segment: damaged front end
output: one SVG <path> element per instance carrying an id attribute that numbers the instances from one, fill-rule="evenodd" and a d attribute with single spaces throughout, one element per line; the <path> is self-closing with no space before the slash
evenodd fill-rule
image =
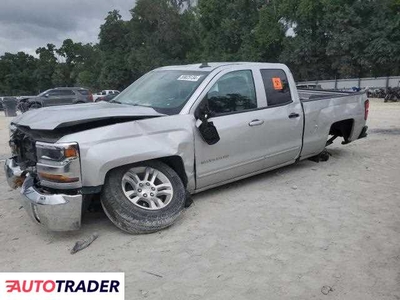
<path id="1" fill-rule="evenodd" d="M 7 159 L 4 167 L 8 184 L 14 189 L 21 187 L 22 203 L 25 209 L 35 222 L 52 231 L 65 231 L 76 230 L 80 228 L 82 212 L 83 198 L 79 191 L 81 187 L 81 175 L 79 153 L 79 149 L 76 143 L 61 144 L 40 142 L 35 139 L 35 132 L 25 128 L 16 127 L 12 125 L 11 131 L 10 145 L 13 157 Z"/>
<path id="2" fill-rule="evenodd" d="M 9 143 L 11 150 L 12 158 L 6 160 L 4 167 L 7 179 L 7 181 L 11 188 L 15 189 L 21 187 L 25 179 L 28 172 L 31 171 L 35 172 L 36 162 L 35 141 L 21 131 L 17 129 L 16 125 L 10 125 L 10 139 Z"/>

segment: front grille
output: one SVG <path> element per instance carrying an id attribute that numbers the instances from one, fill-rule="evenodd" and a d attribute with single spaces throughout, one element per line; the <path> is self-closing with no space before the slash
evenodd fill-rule
<path id="1" fill-rule="evenodd" d="M 35 140 L 27 134 L 19 129 L 17 129 L 13 134 L 10 140 L 10 146 L 14 155 L 16 159 L 17 164 L 23 169 L 35 166 L 37 161 L 36 157 L 36 153 Z"/>

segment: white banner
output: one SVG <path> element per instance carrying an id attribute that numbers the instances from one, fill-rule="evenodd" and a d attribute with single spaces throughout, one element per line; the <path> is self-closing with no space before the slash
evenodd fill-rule
<path id="1" fill-rule="evenodd" d="M 0 273 L 0 299 L 11 300 L 65 300 L 69 299 L 80 300 L 124 300 L 125 284 L 125 278 L 124 273 L 48 273 Z"/>

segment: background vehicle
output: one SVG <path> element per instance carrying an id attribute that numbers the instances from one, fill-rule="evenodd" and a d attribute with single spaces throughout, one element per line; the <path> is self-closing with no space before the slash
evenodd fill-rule
<path id="1" fill-rule="evenodd" d="M 390 102 L 388 101 L 396 102 L 400 100 L 400 89 L 399 87 L 391 88 L 389 87 L 387 90 L 384 100 L 384 102 Z"/>
<path id="2" fill-rule="evenodd" d="M 104 91 L 94 94 L 93 97 L 94 101 L 95 101 L 99 98 L 109 95 L 116 95 L 120 94 L 120 91 L 116 90 L 102 90 Z"/>
<path id="3" fill-rule="evenodd" d="M 93 102 L 93 96 L 91 92 L 87 89 L 78 87 L 62 87 L 58 88 L 50 89 L 43 92 L 37 96 L 32 98 L 19 99 L 19 109 L 23 112 L 31 109 L 35 109 L 43 107 L 65 105 L 85 103 L 89 102 Z"/>
<path id="4" fill-rule="evenodd" d="M 114 98 L 119 94 L 115 93 L 110 94 L 112 93 L 108 94 L 107 96 L 103 96 L 99 97 L 95 100 L 95 102 L 104 101 L 108 102 L 114 99 Z"/>
<path id="5" fill-rule="evenodd" d="M 34 221 L 52 230 L 74 230 L 80 228 L 83 206 L 98 194 L 106 214 L 115 225 L 129 233 L 149 233 L 168 227 L 179 217 L 185 205 L 187 193 L 197 193 L 221 185 L 313 157 L 317 158 L 334 139 L 342 136 L 344 145 L 366 136 L 369 104 L 365 93 L 302 90 L 298 92 L 290 71 L 285 65 L 260 63 L 215 63 L 210 64 L 164 67 L 148 73 L 122 92 L 116 101 L 58 108 L 57 115 L 49 108 L 29 112 L 16 118 L 11 125 L 12 136 L 10 143 L 14 157 L 5 162 L 7 180 L 13 188 L 23 182 L 21 193 L 25 208 Z"/>

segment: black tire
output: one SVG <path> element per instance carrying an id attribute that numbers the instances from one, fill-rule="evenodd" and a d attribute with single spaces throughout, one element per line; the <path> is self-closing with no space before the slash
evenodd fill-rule
<path id="1" fill-rule="evenodd" d="M 37 109 L 42 108 L 42 105 L 40 103 L 34 102 L 35 103 L 31 103 L 29 106 L 29 110 Z"/>
<path id="2" fill-rule="evenodd" d="M 175 171 L 164 163 L 157 161 L 146 162 L 134 164 L 117 168 L 108 172 L 101 196 L 101 202 L 104 210 L 109 219 L 119 228 L 124 231 L 133 234 L 152 233 L 166 228 L 172 225 L 178 218 L 185 207 L 186 191 L 181 179 Z M 134 204 L 127 199 L 122 189 L 122 178 L 127 171 L 134 167 L 150 167 L 163 173 L 170 181 L 174 192 L 173 197 L 168 205 L 161 209 L 154 211 L 143 209 Z"/>

